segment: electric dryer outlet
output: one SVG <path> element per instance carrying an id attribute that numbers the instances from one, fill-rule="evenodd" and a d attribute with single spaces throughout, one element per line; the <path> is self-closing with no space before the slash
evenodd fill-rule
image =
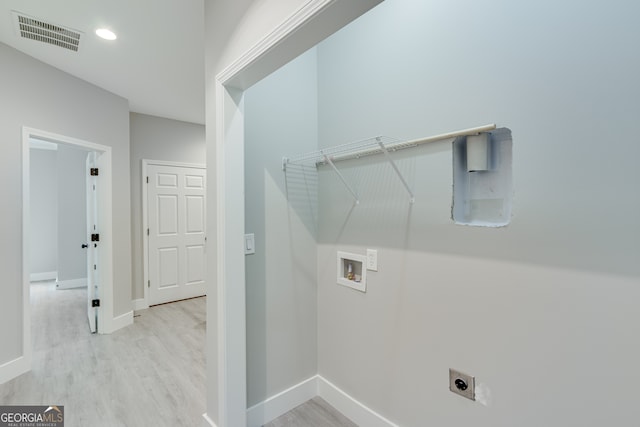
<path id="1" fill-rule="evenodd" d="M 475 401 L 475 377 L 449 368 L 449 385 L 450 391 L 468 399 Z"/>

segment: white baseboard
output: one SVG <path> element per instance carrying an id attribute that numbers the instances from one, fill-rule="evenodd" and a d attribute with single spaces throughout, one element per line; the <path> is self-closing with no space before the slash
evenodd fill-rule
<path id="1" fill-rule="evenodd" d="M 53 271 L 51 272 L 31 273 L 30 276 L 30 280 L 31 282 L 42 281 L 55 280 L 57 277 L 57 271 Z"/>
<path id="2" fill-rule="evenodd" d="M 356 424 L 360 426 L 375 427 L 398 427 L 398 425 L 390 421 L 358 401 L 318 374 L 317 378 L 318 384 L 318 395 Z"/>
<path id="3" fill-rule="evenodd" d="M 355 399 L 321 376 L 316 375 L 247 409 L 247 427 L 260 427 L 300 405 L 312 398 L 318 396 L 322 398 L 344 415 L 358 425 L 369 427 L 400 427 Z M 205 422 L 204 427 L 217 427 L 205 412 L 203 416 Z"/>
<path id="4" fill-rule="evenodd" d="M 204 413 L 203 416 L 204 422 L 203 427 L 217 427 L 215 423 L 210 419 L 207 413 Z"/>
<path id="5" fill-rule="evenodd" d="M 143 298 L 139 299 L 137 299 L 133 300 L 133 310 L 136 311 L 147 309 L 149 308 L 149 307 L 145 299 Z"/>
<path id="6" fill-rule="evenodd" d="M 0 365 L 0 384 L 3 384 L 23 374 L 31 369 L 30 362 L 24 355 L 15 359 Z"/>
<path id="7" fill-rule="evenodd" d="M 77 279 L 65 280 L 60 280 L 56 281 L 56 288 L 59 290 L 71 289 L 85 287 L 87 286 L 87 278 L 81 278 Z"/>
<path id="8" fill-rule="evenodd" d="M 312 398 L 318 395 L 317 376 L 314 376 L 277 394 L 247 409 L 247 427 L 260 427 L 303 403 Z"/>
<path id="9" fill-rule="evenodd" d="M 113 318 L 111 324 L 111 331 L 107 333 L 112 333 L 120 329 L 133 324 L 133 311 L 131 311 L 118 316 Z"/>

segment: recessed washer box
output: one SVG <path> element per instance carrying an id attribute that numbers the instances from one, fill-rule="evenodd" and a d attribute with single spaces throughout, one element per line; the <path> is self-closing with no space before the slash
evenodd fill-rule
<path id="1" fill-rule="evenodd" d="M 337 284 L 352 288 L 362 292 L 366 292 L 366 257 L 367 256 L 339 251 L 337 253 Z"/>

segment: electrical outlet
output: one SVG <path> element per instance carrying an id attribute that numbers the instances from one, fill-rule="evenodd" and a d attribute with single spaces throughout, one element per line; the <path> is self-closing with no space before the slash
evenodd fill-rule
<path id="1" fill-rule="evenodd" d="M 449 385 L 450 391 L 468 399 L 475 401 L 475 377 L 449 368 Z"/>
<path id="2" fill-rule="evenodd" d="M 366 265 L 367 270 L 376 271 L 378 270 L 377 259 L 377 250 L 371 249 L 367 249 L 367 267 Z"/>

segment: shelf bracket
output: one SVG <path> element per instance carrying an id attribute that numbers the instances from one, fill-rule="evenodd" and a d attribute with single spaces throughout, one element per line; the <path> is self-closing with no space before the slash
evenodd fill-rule
<path id="1" fill-rule="evenodd" d="M 380 137 L 377 137 L 376 139 L 379 145 L 387 160 L 388 160 L 410 196 L 410 203 L 415 203 L 415 197 L 412 191 L 391 157 L 387 149 L 383 143 Z"/>
<path id="2" fill-rule="evenodd" d="M 355 204 L 359 204 L 359 199 L 356 193 L 346 181 L 344 177 L 341 173 L 336 167 L 331 159 L 326 155 L 324 155 L 324 158 L 325 162 L 329 164 L 333 169 L 339 178 L 351 194 L 355 200 Z"/>

